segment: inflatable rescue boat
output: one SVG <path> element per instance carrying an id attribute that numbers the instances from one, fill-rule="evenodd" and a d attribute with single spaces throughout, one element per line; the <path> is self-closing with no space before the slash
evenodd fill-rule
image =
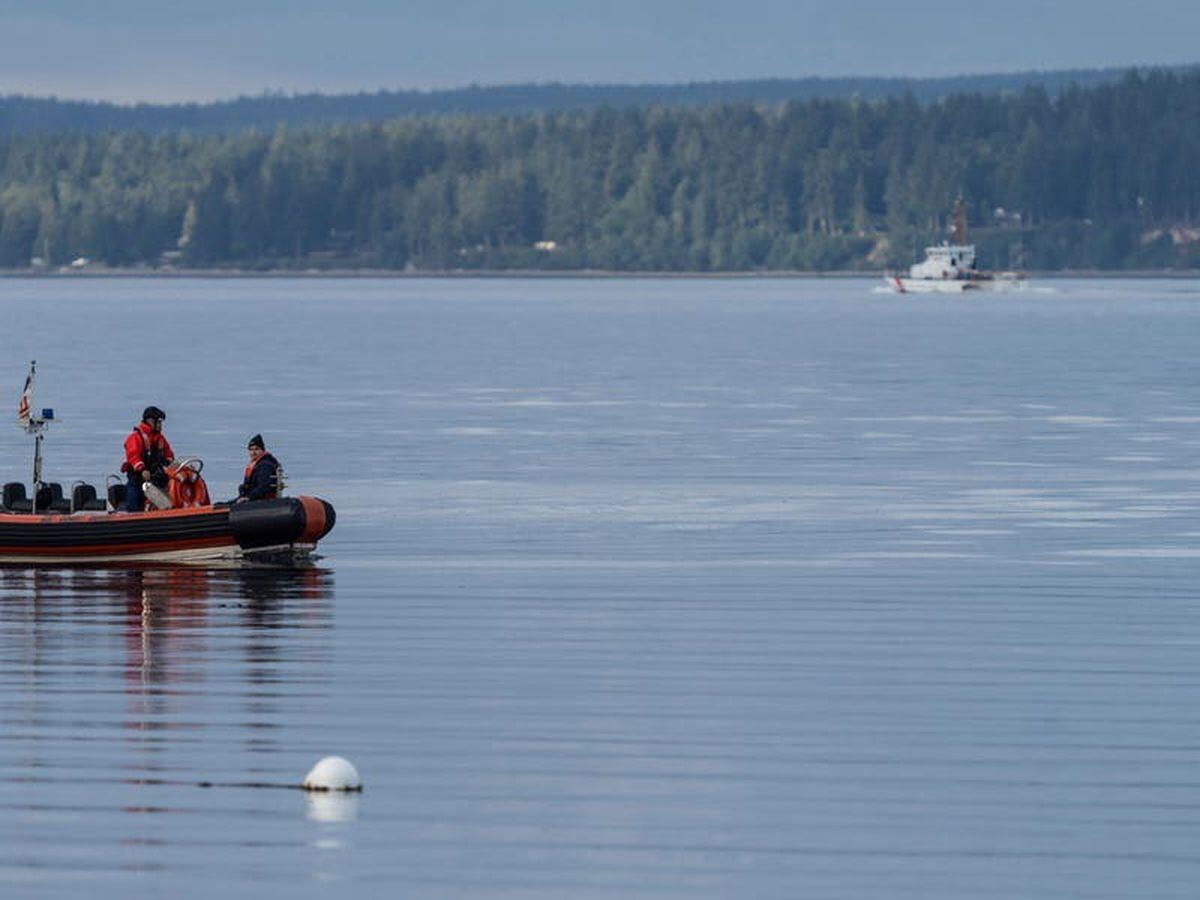
<path id="1" fill-rule="evenodd" d="M 285 562 L 307 559 L 335 524 L 335 513 L 329 502 L 310 496 L 283 497 L 283 471 L 277 473 L 274 499 L 212 504 L 201 474 L 203 462 L 194 456 L 170 464 L 145 485 L 146 501 L 141 511 L 124 512 L 126 487 L 120 475 L 109 475 L 104 499 L 98 498 L 95 486 L 77 481 L 66 498 L 60 484 L 42 481 L 42 432 L 55 418 L 52 408 L 33 412 L 32 392 L 36 363 L 31 363 L 18 409 L 18 424 L 35 439 L 32 494 L 27 497 L 25 483 L 5 483 L 0 501 L 0 563 L 193 562 L 240 559 Z"/>
<path id="2" fill-rule="evenodd" d="M 41 513 L 0 510 L 0 563 L 80 563 L 138 561 L 193 562 L 231 560 L 294 561 L 309 557 L 321 539 L 335 526 L 335 511 L 329 503 L 318 498 L 301 496 L 234 504 L 153 510 L 137 513 L 86 509 Z"/>

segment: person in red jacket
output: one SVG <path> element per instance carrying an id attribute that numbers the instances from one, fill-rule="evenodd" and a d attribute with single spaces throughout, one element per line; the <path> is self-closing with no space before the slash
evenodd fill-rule
<path id="1" fill-rule="evenodd" d="M 163 469 L 174 460 L 173 450 L 162 432 L 162 425 L 166 414 L 156 406 L 149 406 L 143 411 L 142 420 L 124 442 L 125 460 L 121 470 L 127 473 L 127 483 L 125 501 L 125 512 L 140 512 L 144 510 L 145 502 L 143 484 L 161 476 Z"/>

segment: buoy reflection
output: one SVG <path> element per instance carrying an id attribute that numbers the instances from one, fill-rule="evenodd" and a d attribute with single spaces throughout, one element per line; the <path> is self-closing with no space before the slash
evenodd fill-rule
<path id="1" fill-rule="evenodd" d="M 334 792 L 306 793 L 306 815 L 309 820 L 322 823 L 342 823 L 354 821 L 358 818 L 360 795 L 354 793 Z"/>

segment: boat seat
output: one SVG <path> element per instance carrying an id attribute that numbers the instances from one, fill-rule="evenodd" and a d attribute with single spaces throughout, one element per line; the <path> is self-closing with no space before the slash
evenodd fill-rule
<path id="1" fill-rule="evenodd" d="M 3 485 L 2 502 L 3 508 L 7 511 L 17 513 L 27 513 L 32 511 L 32 503 L 27 497 L 24 483 L 13 482 Z"/>
<path id="2" fill-rule="evenodd" d="M 81 482 L 75 485 L 72 490 L 71 507 L 72 511 L 104 511 L 107 507 L 103 500 L 98 499 L 96 488 L 92 485 Z"/>
<path id="3" fill-rule="evenodd" d="M 59 513 L 68 513 L 72 511 L 70 501 L 64 497 L 62 485 L 58 483 L 44 483 L 42 492 L 39 496 L 39 501 L 38 505 L 39 511 L 43 511 Z M 42 499 L 46 498 L 45 504 Z"/>
<path id="4" fill-rule="evenodd" d="M 125 484 L 117 483 L 108 485 L 107 492 L 108 504 L 115 510 L 123 509 L 127 487 Z"/>
<path id="5" fill-rule="evenodd" d="M 50 485 L 43 483 L 37 493 L 37 497 L 36 510 L 38 514 L 53 512 L 52 503 L 54 499 L 54 493 Z"/>

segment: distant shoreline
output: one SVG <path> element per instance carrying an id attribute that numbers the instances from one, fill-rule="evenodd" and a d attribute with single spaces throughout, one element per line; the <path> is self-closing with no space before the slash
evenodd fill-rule
<path id="1" fill-rule="evenodd" d="M 579 279 L 676 280 L 822 280 L 883 279 L 888 273 L 884 271 L 819 271 L 797 270 L 696 272 L 601 270 L 445 270 L 411 271 L 387 269 L 283 269 L 257 270 L 229 269 L 155 269 L 98 267 L 81 270 L 62 270 L 0 269 L 0 280 L 31 280 L 112 279 L 123 278 L 156 279 L 383 279 L 409 280 L 430 279 L 546 279 L 575 280 Z M 1029 280 L 1052 280 L 1082 278 L 1117 280 L 1173 279 L 1180 280 L 1200 279 L 1200 270 L 1054 270 L 1026 272 Z"/>

